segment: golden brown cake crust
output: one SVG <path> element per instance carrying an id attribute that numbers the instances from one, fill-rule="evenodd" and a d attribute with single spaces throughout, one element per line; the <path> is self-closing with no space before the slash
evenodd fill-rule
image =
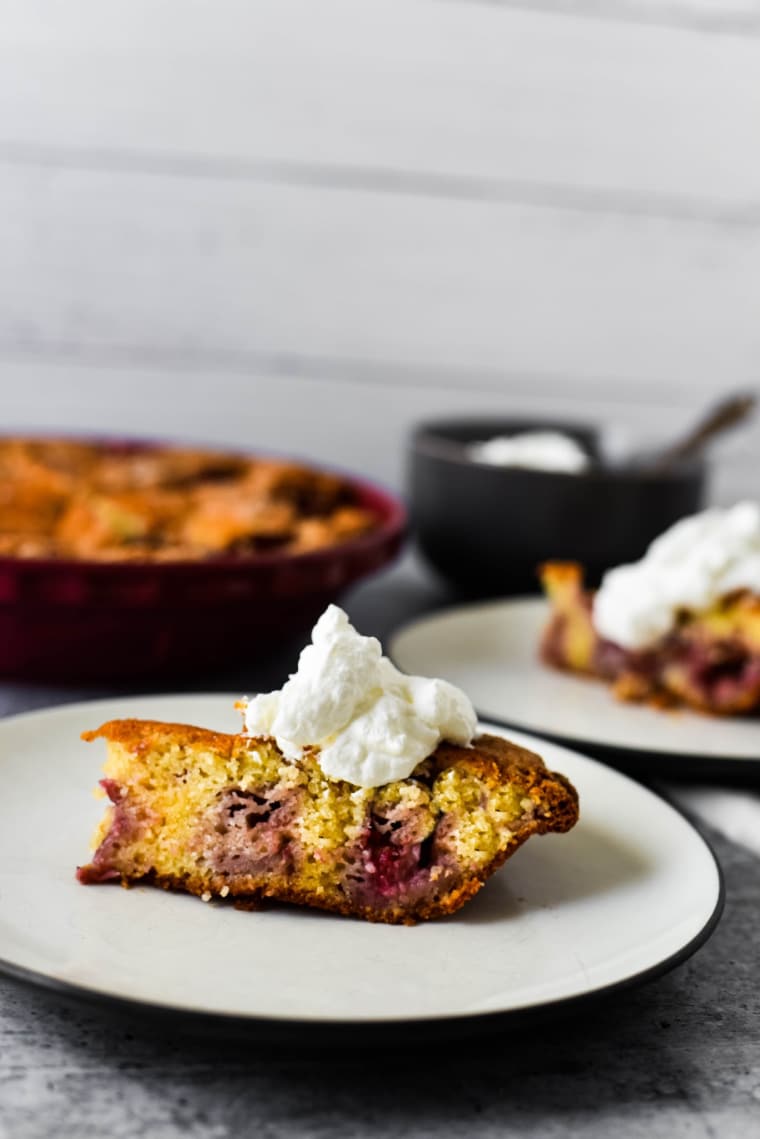
<path id="1" fill-rule="evenodd" d="M 569 829 L 577 819 L 578 793 L 565 776 L 549 771 L 539 755 L 500 736 L 482 734 L 475 739 L 471 748 L 447 742 L 441 743 L 429 760 L 437 774 L 450 767 L 463 767 L 494 787 L 504 782 L 519 780 L 530 790 L 535 789 L 551 802 L 551 817 L 560 830 Z M 107 721 L 97 729 L 81 732 L 81 738 L 88 743 L 100 738 L 135 748 L 147 748 L 158 743 L 169 744 L 173 741 L 183 746 L 204 746 L 226 756 L 233 754 L 238 747 L 249 748 L 257 741 L 248 735 L 222 733 L 196 726 L 167 722 L 126 718 Z"/>
<path id="2" fill-rule="evenodd" d="M 508 842 L 492 859 L 451 884 L 444 894 L 418 900 L 412 909 L 402 904 L 380 908 L 333 894 L 326 897 L 301 887 L 279 874 L 263 885 L 261 877 L 236 875 L 233 886 L 226 875 L 207 869 L 197 873 L 161 874 L 153 870 L 136 875 L 121 872 L 118 879 L 124 887 L 142 881 L 169 890 L 181 890 L 205 898 L 227 895 L 238 908 L 255 909 L 269 899 L 322 909 L 375 922 L 414 924 L 418 921 L 453 913 L 480 890 L 487 878 L 532 835 L 568 831 L 578 819 L 578 794 L 567 778 L 549 771 L 538 755 L 499 736 L 483 734 L 468 748 L 445 742 L 415 771 L 431 780 L 448 771 L 476 777 L 484 788 L 498 788 L 512 782 L 520 787 L 524 800 L 524 817 L 511 833 Z M 222 757 L 231 757 L 262 742 L 243 735 L 219 733 L 195 726 L 134 719 L 110 720 L 95 730 L 81 733 L 86 741 L 102 738 L 136 753 L 176 745 L 183 748 L 200 747 Z M 85 866 L 81 881 L 96 881 L 87 875 L 90 868 Z M 349 793 L 357 790 L 352 785 L 342 784 Z"/>
<path id="3" fill-rule="evenodd" d="M 145 444 L 110 445 L 106 443 L 0 436 L 0 554 L 5 557 L 101 561 L 194 561 L 225 556 L 250 556 L 276 550 L 299 553 L 340 544 L 377 528 L 378 518 L 357 500 L 357 493 L 347 478 L 292 462 L 219 451 Z"/>
<path id="4" fill-rule="evenodd" d="M 249 747 L 251 740 L 238 734 L 219 733 L 205 728 L 168 722 L 127 718 L 108 721 L 96 729 L 82 732 L 80 737 L 88 743 L 100 738 L 135 748 L 154 746 L 157 742 L 171 743 L 173 741 L 183 746 L 202 745 L 226 755 L 232 754 L 234 747 L 244 740 Z"/>

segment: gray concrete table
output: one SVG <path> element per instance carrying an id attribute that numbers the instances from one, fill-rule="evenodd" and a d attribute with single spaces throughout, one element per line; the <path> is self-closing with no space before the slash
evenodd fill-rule
<path id="1" fill-rule="evenodd" d="M 80 1139 L 137 1136 L 192 1139 L 373 1136 L 505 1136 L 698 1139 L 747 1139 L 760 1133 L 760 1026 L 757 973 L 760 938 L 760 866 L 757 857 L 710 833 L 726 879 L 727 900 L 724 918 L 712 938 L 694 957 L 668 975 L 556 1019 L 432 1049 L 421 1045 L 377 1051 L 277 1048 L 183 1036 L 171 1021 L 160 1024 L 59 998 L 0 976 L 0 1139 Z M 362 630 L 384 636 L 405 618 L 448 600 L 409 562 L 354 592 L 345 605 Z M 9 685 L 0 688 L 0 708 L 4 713 L 104 693 Z M 258 683 L 280 684 L 283 675 L 264 677 L 211 677 L 197 687 L 235 690 Z"/>

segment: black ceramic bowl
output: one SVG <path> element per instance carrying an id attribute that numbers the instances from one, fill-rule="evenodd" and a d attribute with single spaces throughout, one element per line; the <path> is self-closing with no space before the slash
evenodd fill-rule
<path id="1" fill-rule="evenodd" d="M 587 568 L 587 580 L 595 585 L 606 568 L 640 558 L 651 541 L 678 519 L 702 508 L 707 472 L 699 462 L 660 473 L 642 467 L 605 465 L 601 459 L 599 430 L 591 426 L 556 420 L 483 418 L 434 422 L 419 425 L 412 437 L 409 460 L 409 494 L 413 530 L 423 555 L 442 576 L 461 590 L 476 596 L 531 592 L 538 588 L 536 569 L 541 562 L 552 559 L 580 561 Z M 559 431 L 577 440 L 589 454 L 593 465 L 581 474 L 496 466 L 471 459 L 467 446 L 476 441 L 533 430 Z"/>

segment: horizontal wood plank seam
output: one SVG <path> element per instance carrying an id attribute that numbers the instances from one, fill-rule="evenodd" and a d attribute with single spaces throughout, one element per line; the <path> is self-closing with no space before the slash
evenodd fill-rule
<path id="1" fill-rule="evenodd" d="M 477 393 L 481 395 L 523 395 L 540 400 L 557 400 L 559 386 L 582 388 L 586 397 L 633 408 L 643 406 L 664 410 L 683 407 L 684 402 L 693 402 L 693 392 L 684 392 L 683 386 L 671 381 L 639 380 L 632 376 L 583 375 L 531 369 L 509 369 L 459 368 L 443 364 L 409 364 L 399 361 L 299 353 L 280 349 L 171 348 L 135 343 L 107 344 L 59 339 L 31 339 L 0 337 L 0 360 L 19 364 L 40 363 L 50 366 L 104 367 L 119 370 L 185 372 L 194 373 L 211 372 L 318 382 L 353 383 L 411 389 Z M 751 384 L 737 381 L 737 387 L 751 388 Z"/>
<path id="2" fill-rule="evenodd" d="M 717 12 L 708 12 L 696 5 L 690 9 L 661 0 L 657 4 L 643 3 L 638 0 L 438 0 L 442 3 L 453 3 L 504 9 L 506 11 L 525 11 L 553 16 L 656 27 L 676 31 L 756 38 L 760 36 L 760 11 L 749 11 L 745 8 L 730 8 Z"/>
<path id="3" fill-rule="evenodd" d="M 40 144 L 0 139 L 0 165 L 95 173 L 264 183 L 317 188 L 332 191 L 398 195 L 512 206 L 527 206 L 559 212 L 565 211 L 655 219 L 682 223 L 750 229 L 760 228 L 760 201 L 748 201 L 736 204 L 684 195 L 493 177 L 461 175 L 439 171 L 393 169 L 377 166 L 227 156 L 217 157 L 194 154 L 174 155 L 128 149 L 109 149 Z"/>

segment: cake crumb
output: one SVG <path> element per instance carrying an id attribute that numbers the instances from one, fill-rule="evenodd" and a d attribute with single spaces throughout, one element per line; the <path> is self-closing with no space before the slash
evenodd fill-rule
<path id="1" fill-rule="evenodd" d="M 109 808 L 96 836 L 99 851 L 116 824 L 119 844 L 107 846 L 97 865 L 80 872 L 80 882 L 103 881 L 103 872 L 122 881 L 151 879 L 161 886 L 189 889 L 207 903 L 234 901 L 241 908 L 254 909 L 265 896 L 381 921 L 405 922 L 454 912 L 529 834 L 570 828 L 576 818 L 575 793 L 558 777 L 552 777 L 538 758 L 497 737 L 480 737 L 473 752 L 445 743 L 414 778 L 369 790 L 327 780 L 311 752 L 295 765 L 285 761 L 273 742 L 258 740 L 256 763 L 240 737 L 216 734 L 197 728 L 144 721 L 116 721 L 100 730 L 109 742 L 108 778 L 130 790 L 122 814 L 140 823 L 135 832 L 118 831 L 119 807 Z M 233 857 L 250 854 L 253 871 L 247 872 Z M 266 861 L 276 849 L 281 863 Z"/>

